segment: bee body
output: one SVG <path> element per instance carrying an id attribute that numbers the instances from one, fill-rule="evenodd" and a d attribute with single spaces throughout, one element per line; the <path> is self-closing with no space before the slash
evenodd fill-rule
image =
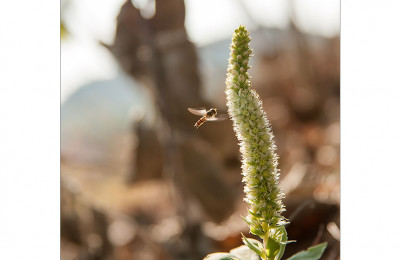
<path id="1" fill-rule="evenodd" d="M 207 118 L 206 114 L 205 116 L 201 117 L 195 124 L 194 126 L 198 129 L 202 124 L 204 124 Z"/>
<path id="2" fill-rule="evenodd" d="M 226 115 L 221 117 L 216 117 L 217 113 L 217 109 L 216 108 L 212 108 L 208 110 L 204 109 L 198 109 L 188 108 L 189 112 L 190 112 L 193 114 L 202 116 L 194 125 L 197 129 L 207 121 L 212 121 L 223 120 L 227 118 L 227 116 Z"/>

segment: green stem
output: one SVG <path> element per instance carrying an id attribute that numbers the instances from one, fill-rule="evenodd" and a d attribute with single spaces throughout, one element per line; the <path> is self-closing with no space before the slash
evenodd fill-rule
<path id="1" fill-rule="evenodd" d="M 266 233 L 265 234 L 263 238 L 263 243 L 264 251 L 265 253 L 267 248 L 269 237 L 269 224 L 267 224 L 263 223 L 263 228 Z M 265 260 L 268 260 L 269 259 L 266 253 L 265 258 Z"/>

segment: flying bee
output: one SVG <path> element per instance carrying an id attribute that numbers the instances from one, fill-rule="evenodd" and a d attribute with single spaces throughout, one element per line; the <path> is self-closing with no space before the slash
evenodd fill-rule
<path id="1" fill-rule="evenodd" d="M 188 108 L 189 112 L 196 115 L 203 116 L 195 123 L 194 127 L 198 128 L 207 121 L 216 121 L 223 120 L 227 118 L 227 115 L 224 114 L 217 117 L 217 110 L 216 108 L 212 108 L 208 110 L 204 109 L 205 108 L 196 109 L 192 108 Z"/>

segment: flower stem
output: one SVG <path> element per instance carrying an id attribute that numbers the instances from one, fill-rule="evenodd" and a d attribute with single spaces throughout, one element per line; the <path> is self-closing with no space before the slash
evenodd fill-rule
<path id="1" fill-rule="evenodd" d="M 263 237 L 263 243 L 264 251 L 265 253 L 267 248 L 269 237 L 269 225 L 265 223 L 262 224 L 266 224 L 262 226 L 264 227 L 263 228 L 265 232 L 265 235 Z M 266 253 L 265 258 L 265 260 L 268 260 L 268 256 Z"/>

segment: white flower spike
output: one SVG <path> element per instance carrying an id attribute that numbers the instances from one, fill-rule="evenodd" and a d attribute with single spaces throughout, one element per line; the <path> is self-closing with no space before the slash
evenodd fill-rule
<path id="1" fill-rule="evenodd" d="M 249 225 L 252 233 L 268 239 L 274 229 L 287 223 L 285 218 L 280 214 L 285 210 L 281 199 L 285 197 L 279 185 L 278 155 L 275 152 L 276 148 L 272 131 L 270 124 L 262 107 L 262 103 L 256 91 L 251 88 L 248 71 L 249 67 L 248 62 L 252 51 L 249 46 L 250 39 L 249 34 L 244 26 L 241 26 L 235 30 L 230 48 L 231 51 L 226 82 L 226 91 L 228 111 L 233 124 L 236 135 L 239 141 L 242 158 L 243 181 L 245 182 L 245 190 L 246 196 L 245 200 L 250 206 L 248 215 L 245 220 Z"/>

